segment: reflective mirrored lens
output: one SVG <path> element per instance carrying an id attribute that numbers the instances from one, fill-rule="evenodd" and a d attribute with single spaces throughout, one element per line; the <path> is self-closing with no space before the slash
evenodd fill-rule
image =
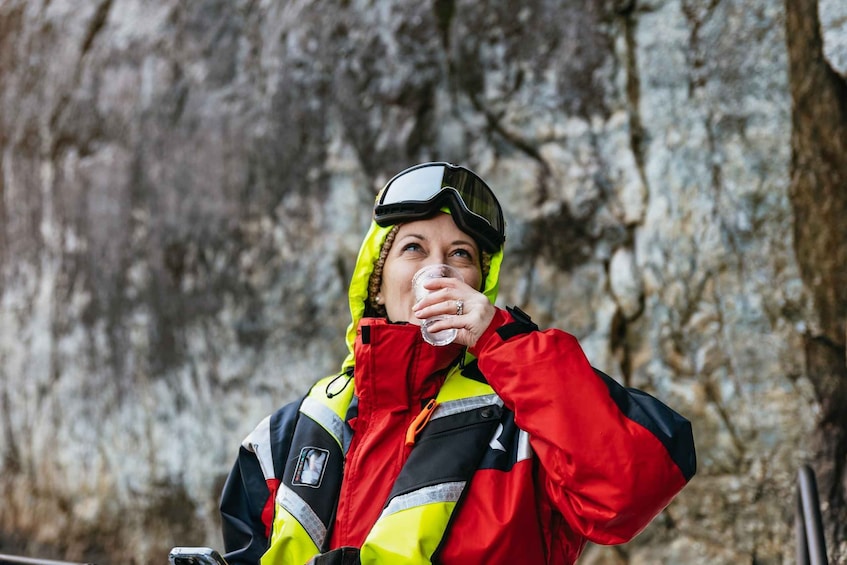
<path id="1" fill-rule="evenodd" d="M 446 167 L 441 165 L 420 167 L 395 177 L 385 189 L 379 204 L 385 205 L 411 201 L 427 201 L 434 197 L 442 189 L 442 181 Z"/>

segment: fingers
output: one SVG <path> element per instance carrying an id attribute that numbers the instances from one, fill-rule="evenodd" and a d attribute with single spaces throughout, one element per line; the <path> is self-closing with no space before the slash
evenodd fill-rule
<path id="1" fill-rule="evenodd" d="M 429 328 L 431 332 L 435 332 L 453 328 L 458 330 L 456 342 L 469 346 L 473 346 L 489 326 L 495 314 L 495 309 L 486 296 L 466 286 L 463 288 L 443 288 L 430 294 L 414 306 L 414 313 L 417 318 L 423 320 L 440 315 L 446 315 L 445 319 L 434 322 Z"/>
<path id="2" fill-rule="evenodd" d="M 471 289 L 465 290 L 442 288 L 427 295 L 414 305 L 413 309 L 416 317 L 423 319 L 438 315 L 464 316 L 468 314 L 473 306 L 478 303 L 488 303 L 488 299 L 480 293 Z"/>

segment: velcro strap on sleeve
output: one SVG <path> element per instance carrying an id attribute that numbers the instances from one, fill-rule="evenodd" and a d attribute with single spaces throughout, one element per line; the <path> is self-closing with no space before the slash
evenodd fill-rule
<path id="1" fill-rule="evenodd" d="M 501 327 L 496 330 L 501 339 L 505 341 L 517 335 L 521 335 L 535 331 L 538 331 L 538 327 L 531 319 L 529 315 L 516 306 L 506 308 L 514 321 Z"/>

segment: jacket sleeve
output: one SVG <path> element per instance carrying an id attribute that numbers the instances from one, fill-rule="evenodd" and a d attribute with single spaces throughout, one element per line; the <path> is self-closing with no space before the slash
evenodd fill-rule
<path id="1" fill-rule="evenodd" d="M 241 447 L 236 461 L 227 479 L 222 493 L 220 505 L 224 546 L 226 553 L 224 557 L 230 565 L 256 565 L 267 548 L 268 542 L 265 525 L 262 521 L 262 512 L 270 493 L 257 458 L 253 453 Z"/>
<path id="2" fill-rule="evenodd" d="M 225 558 L 230 565 L 257 565 L 268 547 L 274 515 L 274 505 L 299 411 L 299 402 L 288 404 L 263 420 L 245 439 L 240 447 L 237 459 L 224 485 L 220 503 Z"/>
<path id="3" fill-rule="evenodd" d="M 660 512 L 695 474 L 696 459 L 691 426 L 687 420 L 653 397 L 641 391 L 625 388 L 590 365 L 575 337 L 557 329 L 540 331 L 520 309 L 498 310 L 492 323 L 471 351 L 477 357 L 480 369 L 514 415 L 519 427 L 529 433 L 531 445 L 541 465 L 539 475 L 548 498 L 574 531 L 595 543 L 606 544 L 624 543 L 636 535 Z"/>

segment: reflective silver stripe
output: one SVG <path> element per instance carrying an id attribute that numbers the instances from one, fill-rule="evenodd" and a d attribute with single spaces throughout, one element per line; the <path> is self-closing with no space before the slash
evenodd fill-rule
<path id="1" fill-rule="evenodd" d="M 324 428 L 338 443 L 341 447 L 344 428 L 344 422 L 332 409 L 320 402 L 307 396 L 303 401 L 300 408 L 300 412 L 306 415 Z"/>
<path id="2" fill-rule="evenodd" d="M 515 455 L 515 463 L 528 459 L 532 457 L 532 448 L 530 442 L 530 437 L 528 433 L 518 427 L 517 445 Z M 507 449 L 501 441 L 501 437 L 504 431 L 504 427 L 501 422 L 498 426 L 489 444 L 490 449 L 501 451 L 505 453 Z"/>
<path id="3" fill-rule="evenodd" d="M 317 547 L 322 547 L 327 534 L 327 528 L 320 519 L 302 498 L 283 483 L 279 489 L 276 500 L 278 504 L 294 517 L 302 526 Z"/>
<path id="4" fill-rule="evenodd" d="M 458 501 L 466 484 L 466 481 L 459 481 L 439 484 L 422 488 L 404 495 L 397 496 L 392 499 L 382 513 L 381 518 L 409 508 L 421 506 L 432 503 L 445 502 L 454 502 Z"/>
<path id="5" fill-rule="evenodd" d="M 432 415 L 430 419 L 435 419 L 473 410 L 481 407 L 495 405 L 503 406 L 503 401 L 495 394 L 478 396 L 447 401 L 439 403 Z"/>
<path id="6" fill-rule="evenodd" d="M 243 441 L 241 446 L 255 454 L 258 460 L 265 479 L 276 478 L 274 470 L 270 437 L 270 416 L 266 416 L 257 426 Z"/>
<path id="7" fill-rule="evenodd" d="M 519 429 L 518 442 L 518 446 L 516 456 L 516 462 L 528 459 L 532 456 L 532 449 L 529 441 L 530 437 L 528 433 L 521 429 Z"/>

